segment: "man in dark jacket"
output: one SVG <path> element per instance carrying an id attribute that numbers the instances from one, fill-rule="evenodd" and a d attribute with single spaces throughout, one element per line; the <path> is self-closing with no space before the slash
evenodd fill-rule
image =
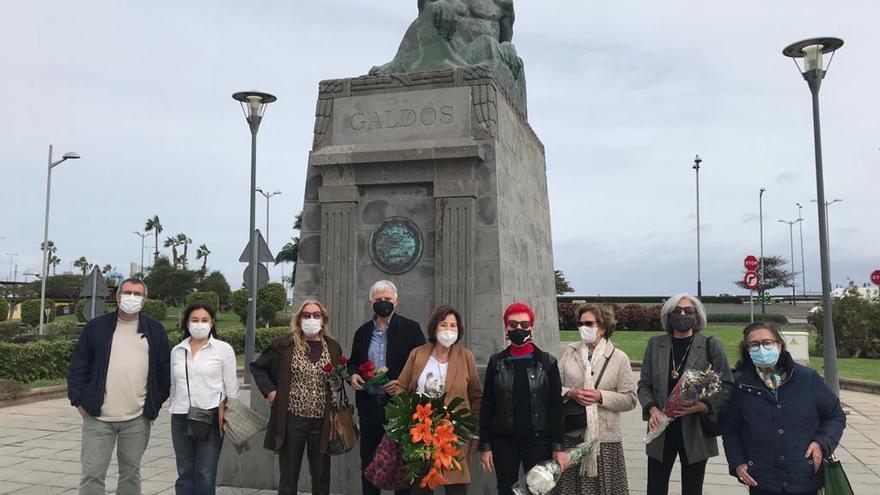
<path id="1" fill-rule="evenodd" d="M 375 283 L 370 290 L 370 299 L 373 305 L 374 317 L 363 325 L 356 331 L 348 364 L 352 387 L 356 390 L 356 400 L 361 434 L 360 447 L 362 471 L 369 465 L 384 434 L 384 407 L 388 401 L 412 349 L 423 345 L 426 341 L 419 324 L 412 320 L 402 317 L 395 312 L 398 301 L 398 292 L 396 287 L 391 281 L 383 280 Z M 387 376 L 391 381 L 382 387 L 377 386 L 365 387 L 365 378 L 360 368 L 370 361 L 374 369 L 387 368 Z M 379 495 L 380 490 L 362 476 L 362 490 L 364 495 Z M 409 490 L 398 490 L 397 495 L 409 494 Z"/>
<path id="2" fill-rule="evenodd" d="M 70 402 L 83 418 L 81 454 L 82 474 L 79 489 L 80 495 L 105 494 L 105 478 L 114 446 L 118 444 L 119 475 L 117 494 L 140 494 L 140 461 L 149 440 L 151 425 L 170 392 L 169 343 L 162 324 L 140 313 L 148 290 L 143 281 L 129 278 L 120 285 L 116 295 L 118 312 L 93 318 L 83 330 L 67 371 L 67 385 Z"/>

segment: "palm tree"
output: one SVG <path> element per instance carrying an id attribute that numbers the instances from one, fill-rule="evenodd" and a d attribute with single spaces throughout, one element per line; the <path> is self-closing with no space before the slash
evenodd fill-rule
<path id="1" fill-rule="evenodd" d="M 145 231 L 154 231 L 155 241 L 154 263 L 158 259 L 159 255 L 158 244 L 158 236 L 163 230 L 159 217 L 155 215 L 146 221 L 145 227 Z"/>
<path id="2" fill-rule="evenodd" d="M 182 268 L 186 269 L 188 262 L 188 245 L 192 244 L 193 240 L 183 233 L 179 233 L 176 237 L 179 244 L 183 246 L 183 252 L 181 258 L 181 262 Z"/>
<path id="3" fill-rule="evenodd" d="M 115 271 L 115 266 L 114 268 L 111 264 L 107 264 L 103 266 L 101 270 L 102 272 L 102 274 L 107 274 L 107 273 Z"/>
<path id="4" fill-rule="evenodd" d="M 275 261 L 276 266 L 281 263 L 288 262 L 293 264 L 291 274 L 289 278 L 291 287 L 295 281 L 296 265 L 298 258 L 298 254 L 299 236 L 291 236 L 291 242 L 286 243 L 276 256 Z M 302 212 L 295 217 L 295 222 L 293 228 L 296 231 L 301 230 L 302 224 Z"/>
<path id="5" fill-rule="evenodd" d="M 56 256 L 57 251 L 57 247 L 54 245 L 54 241 L 49 240 L 45 244 L 41 243 L 40 250 L 47 249 L 46 266 L 47 273 L 49 267 L 53 267 L 52 268 L 53 275 L 55 275 L 57 266 L 60 264 L 61 260 L 58 256 Z"/>
<path id="6" fill-rule="evenodd" d="M 177 250 L 177 248 L 180 244 L 179 240 L 175 237 L 167 237 L 164 243 L 164 247 L 171 247 L 172 251 L 172 263 L 175 268 L 179 267 L 178 266 L 179 260 Z"/>
<path id="7" fill-rule="evenodd" d="M 211 252 L 204 243 L 197 248 L 196 257 L 198 259 L 203 259 L 203 264 L 201 270 L 202 274 L 206 273 L 206 269 L 207 259 Z"/>
<path id="8" fill-rule="evenodd" d="M 73 262 L 73 266 L 81 269 L 83 276 L 87 275 L 88 270 L 90 266 L 90 264 L 84 256 L 82 256 Z"/>

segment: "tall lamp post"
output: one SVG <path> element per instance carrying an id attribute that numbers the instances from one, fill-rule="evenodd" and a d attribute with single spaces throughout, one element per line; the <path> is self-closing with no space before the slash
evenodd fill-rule
<path id="1" fill-rule="evenodd" d="M 10 260 L 9 269 L 9 281 L 15 282 L 16 280 L 13 279 L 13 263 L 15 258 L 19 256 L 19 254 L 17 253 L 10 253 L 8 252 L 4 255 L 9 256 Z"/>
<path id="2" fill-rule="evenodd" d="M 759 220 L 760 242 L 759 285 L 759 297 L 761 301 L 761 310 L 762 314 L 765 314 L 765 274 L 764 261 L 763 238 L 763 195 L 766 190 L 765 188 L 760 188 L 759 195 Z"/>
<path id="3" fill-rule="evenodd" d="M 44 229 L 44 235 L 42 247 L 41 286 L 40 318 L 39 331 L 39 335 L 44 335 L 46 314 L 45 313 L 45 303 L 46 281 L 48 274 L 48 228 L 49 222 L 50 200 L 52 169 L 69 159 L 79 159 L 80 157 L 77 153 L 73 152 L 65 153 L 60 160 L 53 161 L 53 146 L 50 144 L 48 161 L 47 176 L 46 199 Z"/>
<path id="4" fill-rule="evenodd" d="M 827 234 L 826 238 L 828 243 L 828 255 L 830 261 L 830 227 L 829 208 L 831 205 L 844 201 L 841 199 L 836 198 L 832 200 L 824 202 L 825 220 L 825 226 Z M 816 199 L 811 199 L 810 202 L 819 204 Z M 829 279 L 831 278 L 829 273 Z"/>
<path id="5" fill-rule="evenodd" d="M 266 192 L 261 188 L 257 187 L 256 191 L 266 198 L 266 234 L 265 239 L 268 245 L 269 239 L 269 200 L 274 196 L 283 194 L 280 191 Z"/>
<path id="6" fill-rule="evenodd" d="M 251 91 L 234 93 L 232 97 L 239 102 L 251 132 L 251 166 L 250 195 L 249 204 L 250 208 L 249 225 L 249 242 L 250 248 L 249 271 L 251 278 L 247 283 L 248 289 L 248 301 L 247 324 L 245 339 L 245 383 L 252 384 L 253 380 L 248 364 L 254 361 L 255 354 L 256 309 L 258 276 L 257 265 L 257 235 L 255 215 L 256 189 L 256 147 L 258 130 L 268 104 L 278 100 L 275 96 L 267 93 Z"/>
<path id="7" fill-rule="evenodd" d="M 791 269 L 792 279 L 791 283 L 792 291 L 792 297 L 793 295 L 792 304 L 795 305 L 796 303 L 796 292 L 794 254 L 793 233 L 793 225 L 802 221 L 799 219 L 788 221 L 780 219 L 779 222 L 783 223 L 788 225 L 790 229 L 790 243 Z"/>
<path id="8" fill-rule="evenodd" d="M 133 233 L 141 238 L 140 265 L 140 271 L 141 277 L 145 276 L 144 260 L 145 238 L 151 235 L 151 233 L 142 233 L 138 231 L 133 231 Z"/>
<path id="9" fill-rule="evenodd" d="M 800 237 L 800 250 L 802 270 L 801 274 L 802 276 L 802 296 L 806 297 L 807 291 L 806 285 L 805 268 L 804 250 L 803 233 L 803 223 L 802 210 L 803 206 L 799 203 L 795 203 L 798 208 L 798 218 Z"/>
<path id="10" fill-rule="evenodd" d="M 698 298 L 702 298 L 701 271 L 701 242 L 700 206 L 699 172 L 702 160 L 699 155 L 696 155 L 694 161 L 693 169 L 695 170 L 696 182 L 696 210 L 697 232 L 697 292 Z"/>
<path id="11" fill-rule="evenodd" d="M 844 43 L 840 38 L 825 37 L 809 39 L 791 44 L 782 51 L 785 56 L 792 58 L 807 83 L 812 95 L 812 104 L 817 194 L 819 221 L 820 253 L 823 306 L 823 329 L 825 380 L 830 389 L 839 396 L 839 383 L 835 335 L 833 326 L 832 311 L 830 268 L 828 237 L 827 210 L 821 206 L 825 204 L 825 199 L 819 109 L 819 90 L 835 53 Z M 823 63 L 823 54 L 832 53 L 827 67 Z M 798 64 L 798 58 L 804 59 L 804 68 Z"/>

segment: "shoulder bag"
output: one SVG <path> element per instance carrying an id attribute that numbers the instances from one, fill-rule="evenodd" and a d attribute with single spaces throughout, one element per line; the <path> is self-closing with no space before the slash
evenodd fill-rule
<path id="1" fill-rule="evenodd" d="M 586 409 L 574 400 L 570 399 L 564 403 L 563 409 L 564 423 L 563 431 L 567 433 L 574 431 L 581 430 L 587 427 Z M 609 363 L 616 349 L 616 346 L 605 361 L 594 383 L 594 389 L 598 389 L 599 385 Z"/>
<path id="2" fill-rule="evenodd" d="M 359 437 L 359 431 L 353 420 L 354 411 L 354 407 L 350 404 L 343 384 L 338 393 L 338 399 L 330 409 L 328 444 L 328 455 L 341 455 L 350 451 L 355 447 Z"/>
<path id="3" fill-rule="evenodd" d="M 185 436 L 197 440 L 206 440 L 209 436 L 212 430 L 217 425 L 218 413 L 218 408 L 210 409 L 205 409 L 193 407 L 191 403 L 191 398 L 188 371 L 188 350 L 184 348 L 185 356 L 185 366 L 187 390 L 189 403 L 189 408 L 186 417 L 186 421 Z"/>
<path id="4" fill-rule="evenodd" d="M 825 480 L 824 495 L 854 495 L 853 489 L 844 470 L 840 462 L 833 454 L 825 459 L 824 468 Z"/>

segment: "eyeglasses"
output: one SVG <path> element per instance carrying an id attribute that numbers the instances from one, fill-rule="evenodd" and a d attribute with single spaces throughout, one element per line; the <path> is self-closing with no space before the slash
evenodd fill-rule
<path id="1" fill-rule="evenodd" d="M 126 290 L 121 292 L 122 295 L 131 295 L 141 297 L 145 296 L 143 295 L 145 294 L 141 291 L 135 290 Z"/>
<path id="2" fill-rule="evenodd" d="M 591 328 L 598 322 L 594 321 L 579 321 L 579 326 L 585 326 Z"/>
<path id="3" fill-rule="evenodd" d="M 317 319 L 319 320 L 323 318 L 323 314 L 319 311 L 315 311 L 317 312 L 303 312 L 301 316 L 303 320 L 304 319 Z"/>
<path id="4" fill-rule="evenodd" d="M 514 330 L 520 328 L 524 330 L 531 328 L 532 324 L 530 321 L 519 321 L 509 320 L 506 322 L 508 329 Z"/>
<path id="5" fill-rule="evenodd" d="M 680 313 L 688 316 L 692 316 L 696 314 L 696 309 L 692 307 L 685 307 L 675 306 L 672 312 L 675 313 Z"/>
<path id="6" fill-rule="evenodd" d="M 774 339 L 767 339 L 759 341 L 751 341 L 746 344 L 749 351 L 758 351 L 759 346 L 764 348 L 766 350 L 771 350 L 775 348 L 779 341 Z"/>

